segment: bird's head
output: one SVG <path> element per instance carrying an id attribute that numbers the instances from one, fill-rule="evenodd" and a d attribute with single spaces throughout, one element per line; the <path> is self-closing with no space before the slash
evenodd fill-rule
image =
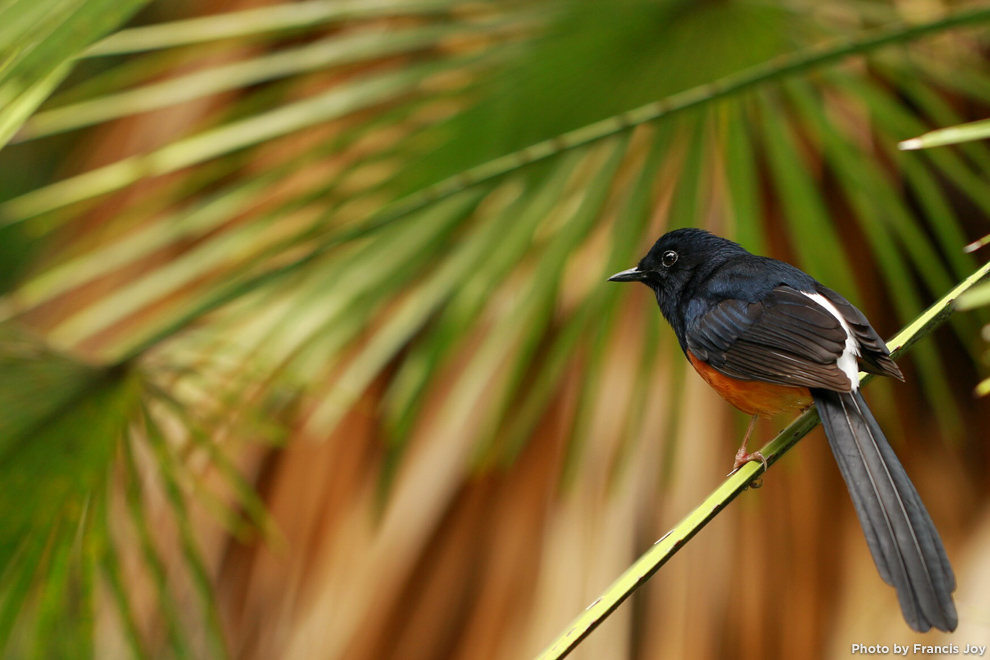
<path id="1" fill-rule="evenodd" d="M 698 270 L 708 270 L 717 261 L 723 260 L 728 254 L 743 251 L 737 244 L 700 229 L 688 228 L 674 230 L 663 235 L 635 267 L 612 275 L 608 281 L 623 282 L 642 282 L 654 290 L 662 305 L 664 298 L 676 298 Z"/>

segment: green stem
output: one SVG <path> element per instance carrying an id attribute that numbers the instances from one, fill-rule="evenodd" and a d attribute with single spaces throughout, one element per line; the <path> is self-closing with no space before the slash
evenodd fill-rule
<path id="1" fill-rule="evenodd" d="M 727 97 L 794 74 L 800 73 L 887 45 L 914 40 L 936 32 L 990 20 L 990 7 L 953 12 L 935 21 L 913 25 L 900 23 L 875 31 L 864 37 L 833 41 L 796 53 L 780 56 L 707 84 L 699 86 L 537 143 L 464 171 L 401 199 L 376 219 L 379 224 L 384 224 L 473 185 L 499 177 L 527 165 L 659 119 Z"/>
<path id="2" fill-rule="evenodd" d="M 387 206 L 354 228 L 327 237 L 308 254 L 283 266 L 225 285 L 182 317 L 126 351 L 121 361 L 130 360 L 200 318 L 260 284 L 296 271 L 336 246 L 372 233 L 435 202 L 449 197 L 465 189 L 497 178 L 529 164 L 608 137 L 642 124 L 756 87 L 763 84 L 887 45 L 917 39 L 934 32 L 990 20 L 990 6 L 977 9 L 954 12 L 938 20 L 911 26 L 900 24 L 885 28 L 863 38 L 829 43 L 794 54 L 776 58 L 716 81 L 583 127 L 482 164 L 409 195 Z"/>
<path id="3" fill-rule="evenodd" d="M 773 59 L 706 85 L 700 86 L 539 143 L 472 168 L 398 200 L 351 229 L 326 237 L 308 253 L 296 260 L 270 270 L 224 285 L 181 317 L 125 351 L 120 361 L 131 360 L 200 318 L 261 284 L 299 270 L 336 246 L 372 233 L 433 203 L 476 185 L 493 180 L 526 165 L 605 138 L 645 123 L 759 86 L 763 84 L 887 45 L 913 40 L 939 31 L 990 20 L 990 6 L 977 9 L 954 12 L 938 20 L 911 26 L 900 24 L 882 29 L 866 37 L 829 43 L 802 52 Z"/>
<path id="4" fill-rule="evenodd" d="M 713 518 L 750 485 L 765 470 L 760 462 L 750 462 L 728 477 L 718 488 L 671 530 L 657 541 L 583 612 L 538 656 L 537 660 L 557 660 L 567 655 L 634 591 L 645 582 Z M 954 301 L 990 273 L 990 263 L 983 266 L 929 308 L 888 342 L 893 358 L 899 356 L 945 321 L 952 314 Z M 774 463 L 819 423 L 818 411 L 813 407 L 801 415 L 761 450 L 770 465 Z M 861 373 L 861 381 L 866 382 L 871 378 Z"/>

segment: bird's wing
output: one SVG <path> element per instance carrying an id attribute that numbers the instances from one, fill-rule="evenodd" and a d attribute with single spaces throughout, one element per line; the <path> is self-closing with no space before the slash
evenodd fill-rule
<path id="1" fill-rule="evenodd" d="M 869 322 L 863 313 L 837 293 L 825 287 L 819 285 L 816 292 L 825 297 L 837 310 L 853 333 L 859 346 L 863 370 L 872 373 L 894 377 L 903 382 L 904 378 L 899 368 L 889 357 L 890 353 L 885 343 Z"/>
<path id="2" fill-rule="evenodd" d="M 695 321 L 686 331 L 686 345 L 694 356 L 725 375 L 738 379 L 762 381 L 779 385 L 821 388 L 837 391 L 850 391 L 853 387 L 848 376 L 837 364 L 846 349 L 847 332 L 837 317 L 806 294 L 787 286 L 779 286 L 758 303 L 732 299 L 723 301 Z M 858 334 L 856 328 L 850 324 L 855 338 Z"/>

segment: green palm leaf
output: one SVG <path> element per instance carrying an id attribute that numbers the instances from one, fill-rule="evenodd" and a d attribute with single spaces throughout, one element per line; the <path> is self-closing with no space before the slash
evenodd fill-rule
<path id="1" fill-rule="evenodd" d="M 42 2 L 13 0 L 0 7 L 0 85 L 0 145 L 6 144 L 17 129 L 70 72 L 72 59 L 95 41 L 120 25 L 144 4 L 146 0 L 126 0 L 122 2 L 103 0 L 46 0 Z"/>
<path id="2" fill-rule="evenodd" d="M 605 537 L 610 566 L 633 560 L 659 493 L 665 518 L 693 494 L 675 467 L 699 456 L 681 442 L 702 399 L 653 308 L 601 284 L 609 273 L 630 266 L 666 228 L 700 225 L 799 265 L 879 316 L 881 333 L 908 322 L 977 266 L 962 250 L 969 228 L 990 216 L 990 154 L 983 145 L 906 154 L 895 145 L 934 126 L 964 121 L 971 105 L 990 103 L 990 75 L 978 50 L 990 9 L 976 4 L 921 22 L 901 23 L 895 5 L 841 1 L 832 13 L 798 3 L 584 2 L 296 2 L 131 27 L 92 45 L 142 4 L 44 0 L 0 8 L 0 137 L 2 141 L 0 230 L 14 261 L 0 305 L 3 327 L 29 328 L 39 340 L 9 331 L 0 343 L 0 463 L 8 506 L 0 548 L 0 643 L 10 654 L 99 656 L 108 636 L 93 632 L 110 611 L 112 644 L 137 656 L 403 657 L 419 623 L 408 603 L 430 602 L 471 634 L 435 633 L 423 654 L 475 656 L 472 639 L 498 639 L 501 658 L 536 652 L 595 584 L 573 575 L 605 575 L 589 539 Z M 962 436 L 973 416 L 951 396 L 956 374 L 931 344 L 911 353 L 924 397 L 945 433 Z M 504 480 L 547 505 L 534 507 L 495 493 L 493 536 L 490 552 L 479 553 L 466 511 L 484 500 L 477 484 Z M 963 349 L 976 352 L 979 319 L 956 315 L 951 326 Z M 587 550 L 565 576 L 548 565 L 577 539 Z M 70 148 L 81 155 L 51 176 L 18 164 L 58 160 Z M 477 586 L 460 601 L 420 584 Z M 534 615 L 512 625 L 513 612 L 482 618 L 507 601 Z M 259 537 L 286 554 L 284 566 L 251 544 Z M 477 583 L 458 574 L 475 562 L 484 566 Z M 486 609 L 472 605 L 477 594 L 495 594 Z M 629 523 L 619 535 L 607 520 Z"/>

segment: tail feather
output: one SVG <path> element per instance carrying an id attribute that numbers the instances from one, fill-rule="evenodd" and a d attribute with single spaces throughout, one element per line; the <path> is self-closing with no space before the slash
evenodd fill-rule
<path id="1" fill-rule="evenodd" d="M 917 492 L 859 392 L 842 393 L 825 390 L 812 390 L 829 443 L 848 488 L 877 568 L 884 581 L 895 587 L 905 619 L 913 629 L 924 632 L 934 627 L 944 631 L 954 631 L 958 618 L 951 595 L 957 584 L 941 540 Z"/>

